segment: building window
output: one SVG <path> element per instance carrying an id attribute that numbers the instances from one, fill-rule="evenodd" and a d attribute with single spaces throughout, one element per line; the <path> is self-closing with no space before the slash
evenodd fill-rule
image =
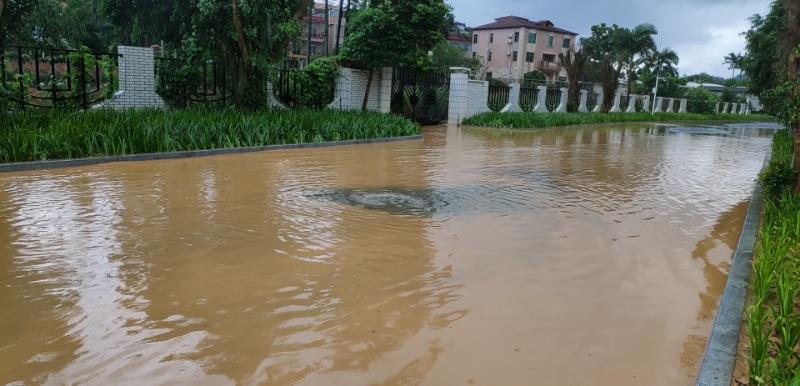
<path id="1" fill-rule="evenodd" d="M 535 59 L 535 55 L 533 52 L 530 52 L 526 53 L 526 62 L 529 63 L 533 63 Z"/>
<path id="2" fill-rule="evenodd" d="M 487 61 L 490 62 L 492 61 L 492 52 L 490 51 L 488 51 L 487 56 Z"/>
<path id="3" fill-rule="evenodd" d="M 569 38 L 565 38 L 563 39 L 562 48 L 570 48 L 571 39 Z"/>
<path id="4" fill-rule="evenodd" d="M 537 34 L 534 32 L 530 32 L 528 35 L 528 43 L 531 44 L 535 44 L 536 42 L 536 38 Z"/>
<path id="5" fill-rule="evenodd" d="M 543 55 L 543 61 L 546 62 L 554 62 L 555 60 L 555 55 L 550 54 L 547 54 Z"/>
<path id="6" fill-rule="evenodd" d="M 514 42 L 519 42 L 519 38 L 520 36 L 519 32 L 515 32 L 514 35 Z"/>
<path id="7" fill-rule="evenodd" d="M 476 52 L 472 52 L 472 58 L 475 59 L 477 58 L 477 54 Z"/>
<path id="8" fill-rule="evenodd" d="M 516 62 L 518 59 L 518 51 L 513 51 L 512 56 L 512 61 Z"/>
<path id="9" fill-rule="evenodd" d="M 554 43 L 554 36 L 550 35 L 549 37 L 548 35 L 548 47 L 553 47 Z"/>
<path id="10" fill-rule="evenodd" d="M 473 37 L 473 41 L 474 45 L 476 43 L 478 43 L 478 34 L 475 34 Z"/>
<path id="11" fill-rule="evenodd" d="M 489 40 L 490 44 L 493 43 L 494 34 L 492 33 L 490 33 L 490 37 Z"/>

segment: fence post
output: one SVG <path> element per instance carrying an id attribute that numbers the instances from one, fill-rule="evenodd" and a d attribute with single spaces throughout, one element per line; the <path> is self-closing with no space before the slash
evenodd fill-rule
<path id="1" fill-rule="evenodd" d="M 537 103 L 534 109 L 534 112 L 539 113 L 545 113 L 549 112 L 547 108 L 546 100 L 547 94 L 547 86 L 537 86 L 538 94 Z"/>
<path id="2" fill-rule="evenodd" d="M 628 113 L 635 113 L 636 111 L 636 106 L 635 108 L 636 101 L 638 97 L 637 95 L 630 95 L 628 96 L 629 100 L 628 106 L 625 112 Z"/>
<path id="3" fill-rule="evenodd" d="M 687 99 L 684 98 L 680 100 L 680 106 L 679 113 L 680 113 L 684 114 L 687 113 L 687 106 L 688 102 Z"/>
<path id="4" fill-rule="evenodd" d="M 581 90 L 580 91 L 580 101 L 578 111 L 580 113 L 584 113 L 588 112 L 588 106 L 587 108 L 588 98 L 588 90 L 583 89 Z"/>
<path id="5" fill-rule="evenodd" d="M 744 115 L 746 112 L 746 104 L 742 103 L 743 104 L 740 104 L 739 114 Z"/>
<path id="6" fill-rule="evenodd" d="M 720 113 L 719 112 L 721 103 L 720 102 L 716 102 L 714 112 L 716 114 Z"/>
<path id="7" fill-rule="evenodd" d="M 393 71 L 392 67 L 384 67 L 381 74 L 380 93 L 380 107 L 379 111 L 382 113 L 390 113 L 391 111 L 392 81 L 393 83 Z"/>
<path id="8" fill-rule="evenodd" d="M 469 77 L 468 75 L 469 69 L 461 67 L 451 67 L 449 99 L 448 124 L 453 125 L 460 125 L 467 115 L 467 92 Z"/>
<path id="9" fill-rule="evenodd" d="M 155 62 L 153 49 L 148 47 L 117 46 L 120 56 L 118 69 L 119 73 L 119 90 L 113 98 L 103 103 L 102 107 L 118 109 L 151 107 L 152 108 L 165 108 L 166 104 L 156 92 L 155 75 Z"/>
<path id="10" fill-rule="evenodd" d="M 597 113 L 601 112 L 602 111 L 602 107 L 604 100 L 604 92 L 602 88 L 598 86 L 595 86 L 598 94 L 595 107 L 593 108 L 592 112 Z"/>
<path id="11" fill-rule="evenodd" d="M 650 112 L 650 95 L 645 95 L 641 98 L 643 98 L 642 109 L 643 112 Z"/>
<path id="12" fill-rule="evenodd" d="M 521 86 L 520 83 L 515 82 L 510 84 L 509 99 L 508 104 L 500 112 L 517 112 L 521 111 L 520 104 L 519 106 L 520 90 Z"/>
<path id="13" fill-rule="evenodd" d="M 613 103 L 611 108 L 608 113 L 616 113 L 621 111 L 620 106 L 621 96 L 621 92 L 619 89 L 615 91 Z"/>
<path id="14" fill-rule="evenodd" d="M 568 94 L 568 89 L 564 87 L 560 88 L 560 99 L 559 104 L 556 108 L 554 112 L 559 113 L 563 113 L 567 112 Z"/>

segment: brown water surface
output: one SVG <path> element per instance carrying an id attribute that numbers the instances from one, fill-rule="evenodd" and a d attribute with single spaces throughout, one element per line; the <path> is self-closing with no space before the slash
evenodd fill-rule
<path id="1" fill-rule="evenodd" d="M 0 175 L 0 384 L 107 384 L 492 385 L 691 385 L 708 335 L 755 178 L 769 146 L 771 130 L 744 127 L 726 128 L 724 133 L 691 134 L 662 125 L 638 124 L 531 131 L 429 129 L 421 141 L 273 152 L 194 159 L 120 164 Z"/>

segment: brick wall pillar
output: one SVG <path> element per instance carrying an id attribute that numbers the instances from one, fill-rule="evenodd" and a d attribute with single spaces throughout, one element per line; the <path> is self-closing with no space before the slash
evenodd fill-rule
<path id="1" fill-rule="evenodd" d="M 384 67 L 381 72 L 380 85 L 380 104 L 379 111 L 382 113 L 391 113 L 392 82 L 393 84 L 393 71 L 392 67 Z"/>
<path id="2" fill-rule="evenodd" d="M 460 125 L 463 120 L 467 118 L 468 98 L 468 81 L 469 83 L 468 69 L 459 67 L 452 67 L 450 77 L 449 105 L 448 116 L 448 124 L 455 125 Z"/>
<path id="3" fill-rule="evenodd" d="M 519 104 L 520 92 L 521 85 L 515 82 L 510 84 L 509 100 L 507 104 L 500 112 L 517 112 L 522 111 Z"/>
<path id="4" fill-rule="evenodd" d="M 167 108 L 166 104 L 156 91 L 155 66 L 155 59 L 153 49 L 148 47 L 118 46 L 119 60 L 119 89 L 111 99 L 103 103 L 99 107 L 118 109 L 141 108 Z"/>
<path id="5" fill-rule="evenodd" d="M 614 95 L 613 105 L 609 111 L 610 113 L 614 113 L 621 112 L 620 105 L 622 94 L 621 90 L 617 90 Z"/>
<path id="6" fill-rule="evenodd" d="M 650 96 L 648 95 L 644 95 L 642 104 L 644 113 L 645 112 L 649 112 L 651 107 L 650 104 Z"/>

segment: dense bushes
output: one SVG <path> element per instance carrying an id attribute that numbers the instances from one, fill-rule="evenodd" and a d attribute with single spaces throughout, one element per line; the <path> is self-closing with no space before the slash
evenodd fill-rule
<path id="1" fill-rule="evenodd" d="M 649 113 L 610 113 L 606 114 L 592 113 L 542 113 L 521 112 L 517 113 L 486 113 L 467 118 L 463 124 L 478 126 L 502 128 L 533 128 L 602 123 L 653 121 L 709 121 L 714 120 L 747 121 L 767 121 L 774 119 L 770 117 L 761 115 L 719 114 L 714 115 L 702 114 L 660 113 L 653 114 Z"/>
<path id="2" fill-rule="evenodd" d="M 174 151 L 210 149 L 375 138 L 412 135 L 419 133 L 419 128 L 411 122 L 398 116 L 367 112 L 313 111 L 308 110 L 247 112 L 228 110 L 187 110 L 168 112 L 158 110 L 69 112 L 48 110 L 17 113 L 5 118 L 0 131 L 0 162 L 15 162 Z"/>
<path id="3" fill-rule="evenodd" d="M 687 102 L 687 108 L 689 113 L 710 114 L 715 113 L 716 104 L 719 100 L 719 97 L 710 91 L 702 87 L 697 87 L 688 90 L 686 94 Z"/>

